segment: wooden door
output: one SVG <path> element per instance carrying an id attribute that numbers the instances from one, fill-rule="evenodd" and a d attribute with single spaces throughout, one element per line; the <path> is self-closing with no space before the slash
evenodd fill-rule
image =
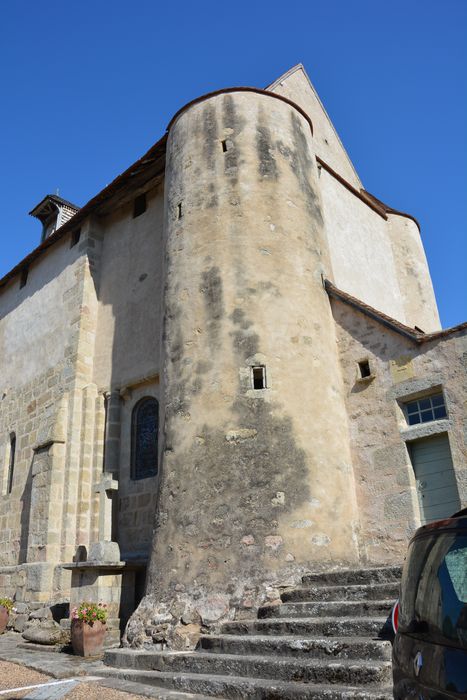
<path id="1" fill-rule="evenodd" d="M 411 457 L 416 479 L 421 515 L 422 524 L 448 517 L 461 508 L 448 438 L 446 434 L 444 434 L 412 442 L 410 448 Z"/>

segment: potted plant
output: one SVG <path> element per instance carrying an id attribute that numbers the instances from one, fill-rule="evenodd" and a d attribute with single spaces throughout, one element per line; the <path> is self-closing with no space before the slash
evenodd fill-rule
<path id="1" fill-rule="evenodd" d="M 8 623 L 9 615 L 13 608 L 13 602 L 10 598 L 4 597 L 0 597 L 0 634 L 3 633 Z"/>
<path id="2" fill-rule="evenodd" d="M 107 606 L 101 603 L 83 602 L 78 606 L 72 609 L 71 616 L 71 642 L 74 654 L 86 657 L 92 656 L 96 656 L 102 653 L 103 642 L 106 630 L 107 612 Z"/>

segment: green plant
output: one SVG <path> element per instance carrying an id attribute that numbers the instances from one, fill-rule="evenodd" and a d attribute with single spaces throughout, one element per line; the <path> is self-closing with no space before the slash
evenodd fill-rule
<path id="1" fill-rule="evenodd" d="M 72 609 L 71 614 L 71 620 L 81 620 L 91 624 L 96 621 L 99 621 L 105 623 L 107 619 L 108 613 L 106 604 L 101 603 L 83 602 L 78 606 Z"/>
<path id="2" fill-rule="evenodd" d="M 10 598 L 4 597 L 0 597 L 0 607 L 4 607 L 8 612 L 10 614 L 13 608 L 13 602 Z"/>

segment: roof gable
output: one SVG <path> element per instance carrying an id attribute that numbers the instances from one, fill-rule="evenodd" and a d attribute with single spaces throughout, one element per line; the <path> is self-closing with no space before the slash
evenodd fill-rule
<path id="1" fill-rule="evenodd" d="M 338 173 L 357 189 L 363 188 L 363 186 L 347 153 L 321 101 L 302 64 L 297 64 L 266 88 L 267 90 L 284 96 L 296 103 L 309 115 L 314 127 L 314 141 L 317 155 L 327 163 Z"/>

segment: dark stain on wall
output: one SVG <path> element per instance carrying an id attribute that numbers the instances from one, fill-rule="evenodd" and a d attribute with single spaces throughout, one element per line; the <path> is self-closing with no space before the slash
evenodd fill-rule
<path id="1" fill-rule="evenodd" d="M 311 175 L 314 164 L 309 149 L 307 140 L 302 128 L 300 120 L 294 112 L 291 112 L 291 120 L 294 148 L 292 149 L 284 144 L 279 140 L 276 145 L 278 150 L 288 163 L 298 182 L 300 189 L 305 194 L 305 201 L 308 212 L 315 221 L 320 225 L 324 224 L 323 216 L 318 197 L 311 184 Z"/>
<path id="2" fill-rule="evenodd" d="M 214 105 L 207 102 L 204 107 L 202 112 L 203 126 L 203 134 L 204 138 L 203 147 L 203 155 L 206 163 L 206 167 L 210 170 L 215 170 L 216 159 L 219 143 L 216 112 Z"/>
<path id="3" fill-rule="evenodd" d="M 213 208 L 218 206 L 218 197 L 214 183 L 210 183 L 208 187 L 209 196 L 206 205 L 207 208 Z"/>
<path id="4" fill-rule="evenodd" d="M 241 308 L 235 308 L 230 317 L 234 324 L 239 325 L 241 329 L 245 330 L 252 326 L 252 322 L 246 317 L 245 311 Z"/>
<path id="5" fill-rule="evenodd" d="M 256 127 L 256 147 L 258 159 L 258 170 L 261 178 L 273 180 L 277 180 L 278 174 L 277 164 L 273 154 L 274 146 L 272 141 L 270 129 L 265 125 L 264 112 L 260 107 L 259 114 L 259 120 Z"/>
<path id="6" fill-rule="evenodd" d="M 227 441 L 225 430 L 200 427 L 200 443 L 170 459 L 170 477 L 166 481 L 161 499 L 155 539 L 157 567 L 151 570 L 148 588 L 156 591 L 158 602 L 172 601 L 180 588 L 194 601 L 208 590 L 226 592 L 225 584 L 229 581 L 230 607 L 238 607 L 246 589 L 254 593 L 264 579 L 263 567 L 268 560 L 275 559 L 285 564 L 286 543 L 278 533 L 279 521 L 285 513 L 294 511 L 310 498 L 306 455 L 296 443 L 292 420 L 286 416 L 278 416 L 278 406 L 239 395 L 232 407 L 232 427 L 243 425 L 256 432 L 253 438 Z M 273 503 L 277 492 L 284 492 L 285 498 L 283 505 Z M 267 542 L 271 536 L 276 539 L 272 546 Z"/>
<path id="7" fill-rule="evenodd" d="M 237 355 L 239 355 L 239 359 L 242 363 L 248 358 L 259 352 L 259 336 L 250 330 L 251 323 L 246 318 L 242 309 L 236 309 L 232 315 L 232 319 L 236 327 L 236 329 L 230 332 L 234 349 Z"/>
<path id="8" fill-rule="evenodd" d="M 223 117 L 223 126 L 224 130 L 231 130 L 228 136 L 229 141 L 233 144 L 223 155 L 224 159 L 224 172 L 232 181 L 234 185 L 237 183 L 237 178 L 240 154 L 240 140 L 237 138 L 244 128 L 245 123 L 245 119 L 239 115 L 236 109 L 233 95 L 225 94 L 222 101 Z"/>
<path id="9" fill-rule="evenodd" d="M 223 287 L 219 267 L 213 267 L 202 273 L 202 280 L 199 287 L 199 291 L 203 294 L 203 298 L 207 322 L 207 331 L 210 337 L 211 346 L 216 347 L 218 344 L 218 337 L 220 329 L 220 322 L 224 315 Z"/>

